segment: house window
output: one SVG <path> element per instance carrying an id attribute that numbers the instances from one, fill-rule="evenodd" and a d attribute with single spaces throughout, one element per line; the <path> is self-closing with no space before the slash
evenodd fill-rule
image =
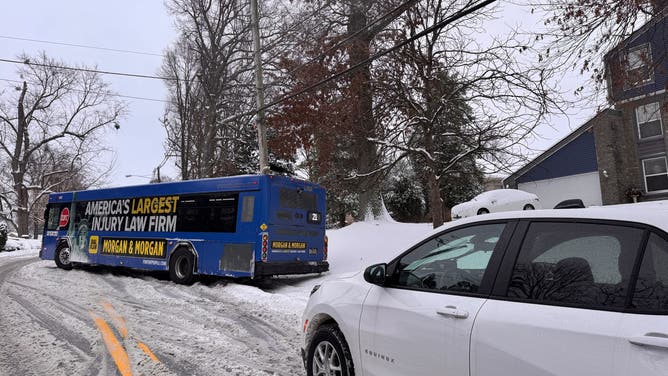
<path id="1" fill-rule="evenodd" d="M 646 159 L 642 161 L 646 185 L 647 192 L 668 190 L 668 168 L 665 156 L 656 158 Z"/>
<path id="2" fill-rule="evenodd" d="M 622 62 L 626 70 L 626 75 L 625 86 L 628 88 L 644 84 L 652 81 L 652 74 L 653 76 L 651 49 L 649 43 L 647 43 L 630 49 L 625 57 L 626 61 Z"/>
<path id="3" fill-rule="evenodd" d="M 655 102 L 639 106 L 636 109 L 636 117 L 640 139 L 644 139 L 649 137 L 661 135 L 663 134 L 661 118 L 660 104 L 658 102 Z"/>

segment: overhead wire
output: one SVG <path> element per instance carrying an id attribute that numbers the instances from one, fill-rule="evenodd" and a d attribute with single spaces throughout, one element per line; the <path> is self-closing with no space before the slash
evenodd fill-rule
<path id="1" fill-rule="evenodd" d="M 0 35 L 0 39 L 14 40 L 21 41 L 26 41 L 30 42 L 47 44 L 74 47 L 98 50 L 131 54 L 154 56 L 160 57 L 164 57 L 164 55 L 155 53 L 146 52 L 112 48 L 102 47 L 87 45 L 71 43 L 50 41 L 43 40 L 3 35 Z"/>
<path id="2" fill-rule="evenodd" d="M 178 79 L 171 77 L 129 73 L 67 66 L 65 65 L 57 65 L 31 62 L 30 60 L 23 61 L 12 59 L 0 58 L 0 62 L 30 65 L 60 69 L 87 72 L 109 75 L 123 76 L 127 77 L 149 79 L 155 79 L 173 81 L 177 81 Z M 417 0 L 407 0 L 407 1 L 387 12 L 364 27 L 335 44 L 322 53 L 318 56 L 311 59 L 288 73 L 292 74 L 302 69 L 315 61 L 324 57 L 329 53 L 339 48 L 361 34 L 367 31 L 404 7 Z M 106 48 L 68 43 L 54 42 L 35 39 L 23 38 L 0 35 L 0 38 L 46 43 L 96 49 L 111 51 L 159 56 L 165 56 L 156 54 L 127 50 Z"/>
<path id="3" fill-rule="evenodd" d="M 0 58 L 0 62 L 28 65 L 67 70 L 86 72 L 110 75 L 123 76 L 135 78 L 153 79 L 173 81 L 177 81 L 177 78 L 156 76 L 152 75 L 137 74 L 120 72 L 108 71 L 86 68 L 77 67 L 73 67 L 62 65 L 49 64 L 33 62 L 29 60 L 22 61 L 13 59 Z"/>
<path id="4" fill-rule="evenodd" d="M 290 75 L 299 71 L 312 63 L 325 57 L 330 53 L 338 49 L 345 44 L 362 34 L 370 30 L 370 29 L 402 9 L 412 3 L 418 2 L 415 0 L 407 0 L 407 1 L 394 8 L 360 29 L 341 40 L 320 54 L 297 67 L 288 73 Z"/>
<path id="5" fill-rule="evenodd" d="M 442 28 L 498 0 L 486 0 L 461 10 L 451 16 L 420 32 L 405 40 L 400 42 L 389 48 L 374 54 L 368 58 L 350 67 L 331 76 L 306 87 L 296 92 L 284 96 L 265 105 L 264 107 L 236 115 L 234 115 L 222 120 L 221 122 L 227 122 L 236 120 L 242 117 L 254 114 L 262 110 L 266 110 L 286 101 L 304 94 L 352 72 L 362 67 L 371 63 L 379 58 L 397 50 L 402 47 L 426 35 Z"/>
<path id="6" fill-rule="evenodd" d="M 113 93 L 91 92 L 97 94 L 105 94 L 111 96 L 124 98 L 141 100 L 158 102 L 169 103 L 169 101 L 165 100 L 151 98 L 134 96 L 125 95 Z M 2 78 L 0 78 L 0 81 L 10 82 L 17 83 L 22 83 L 25 81 Z M 85 93 L 84 90 L 75 89 L 71 89 L 72 91 Z M 38 84 L 35 82 L 27 81 L 32 84 Z"/>
<path id="7" fill-rule="evenodd" d="M 267 104 L 262 108 L 229 117 L 221 121 L 226 122 L 235 120 L 241 117 L 253 114 L 259 111 L 268 109 L 295 97 L 302 95 L 321 86 L 352 72 L 420 38 L 484 7 L 498 0 L 485 0 L 485 1 L 461 10 L 449 17 L 403 41 L 396 44 L 392 47 L 379 52 L 356 64 L 327 78 L 313 84 L 294 93 L 286 95 Z M 172 81 L 177 81 L 177 78 L 109 71 L 85 68 L 69 67 L 71 66 L 49 64 L 30 62 L 29 60 L 23 61 L 11 59 L 0 58 L 0 62 L 30 65 L 60 69 L 95 73 L 109 75 L 122 76 L 134 78 L 153 79 Z M 314 61 L 323 57 L 328 53 L 353 39 L 412 2 L 414 0 L 408 0 L 351 35 L 345 38 L 321 54 L 302 65 L 303 66 L 310 64 Z M 140 99 L 153 100 L 155 99 L 136 97 L 132 99 Z M 303 69 L 299 67 L 296 69 Z"/>

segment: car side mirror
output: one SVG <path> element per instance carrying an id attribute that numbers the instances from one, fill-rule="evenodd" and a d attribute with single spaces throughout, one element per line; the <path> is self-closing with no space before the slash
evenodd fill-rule
<path id="1" fill-rule="evenodd" d="M 372 265 L 366 268 L 364 272 L 364 279 L 368 282 L 380 286 L 385 286 L 386 280 L 386 274 L 387 264 L 382 263 L 378 264 Z"/>

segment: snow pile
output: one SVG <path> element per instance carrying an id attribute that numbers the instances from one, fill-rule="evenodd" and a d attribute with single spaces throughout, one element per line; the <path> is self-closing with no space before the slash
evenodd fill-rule
<path id="1" fill-rule="evenodd" d="M 9 257 L 32 256 L 38 254 L 41 246 L 41 239 L 26 239 L 9 236 L 7 240 L 4 251 L 0 251 L 0 258 L 5 257 Z"/>
<path id="2" fill-rule="evenodd" d="M 432 231 L 432 224 L 405 224 L 392 221 L 379 220 L 354 223 L 342 229 L 328 230 L 330 271 L 321 275 L 304 275 L 275 277 L 269 280 L 257 282 L 257 287 L 232 283 L 223 287 L 224 291 L 241 304 L 252 306 L 271 316 L 275 314 L 285 317 L 289 317 L 295 330 L 300 331 L 301 327 L 299 321 L 308 301 L 312 288 L 328 279 L 338 278 L 344 275 L 361 271 L 369 265 L 382 262 L 388 262 Z"/>
<path id="3" fill-rule="evenodd" d="M 329 245 L 328 256 L 330 267 L 330 271 L 319 276 L 312 275 L 275 277 L 269 281 L 258 283 L 259 288 L 255 287 L 232 284 L 225 286 L 226 291 L 240 301 L 249 304 L 285 314 L 291 313 L 300 317 L 305 308 L 313 286 L 319 284 L 328 279 L 338 278 L 344 275 L 361 271 L 372 264 L 390 261 L 431 232 L 432 228 L 431 224 L 408 224 L 382 220 L 357 222 L 341 229 L 328 230 Z"/>
<path id="4" fill-rule="evenodd" d="M 372 264 L 389 261 L 428 234 L 432 229 L 431 224 L 409 224 L 386 221 L 368 221 L 355 223 L 341 229 L 327 231 L 329 242 L 329 252 L 330 274 L 334 276 L 346 273 L 359 271 Z"/>

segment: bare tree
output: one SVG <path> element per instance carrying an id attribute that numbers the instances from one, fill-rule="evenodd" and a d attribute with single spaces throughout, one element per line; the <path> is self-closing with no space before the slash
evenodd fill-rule
<path id="1" fill-rule="evenodd" d="M 42 198 L 61 183 L 72 180 L 74 176 L 81 176 L 81 168 L 95 169 L 104 155 L 100 150 L 99 137 L 107 127 L 118 126 L 117 120 L 125 113 L 124 106 L 96 73 L 58 68 L 64 64 L 49 58 L 43 53 L 34 58 L 23 56 L 19 58 L 26 63 L 18 70 L 22 81 L 13 94 L 5 92 L 0 102 L 0 154 L 8 172 L 10 184 L 3 183 L 0 199 L 4 205 L 3 214 L 16 228 L 20 235 L 28 234 L 30 215 Z M 83 186 L 94 182 L 81 180 Z M 44 163 L 48 158 L 52 159 L 50 164 Z"/>
<path id="2" fill-rule="evenodd" d="M 579 68 L 581 73 L 590 73 L 598 88 L 605 83 L 605 71 L 601 66 L 604 54 L 611 50 L 649 19 L 666 11 L 667 0 L 612 0 L 608 1 L 590 0 L 550 0 L 530 2 L 533 11 L 539 10 L 548 14 L 545 22 L 546 30 L 537 35 L 536 39 L 545 40 L 546 46 L 539 55 L 539 59 L 547 61 L 556 66 L 571 65 Z M 581 86 L 578 91 L 584 90 Z"/>
<path id="3" fill-rule="evenodd" d="M 275 133 L 284 137 L 285 131 L 303 125 L 299 130 L 302 135 L 301 139 L 306 141 L 305 148 L 313 152 L 312 146 L 318 145 L 317 153 L 309 156 L 324 159 L 310 165 L 326 166 L 325 161 L 337 162 L 330 168 L 319 168 L 321 175 L 310 177 L 331 182 L 330 190 L 339 192 L 339 196 L 347 201 L 345 209 L 362 219 L 370 215 L 377 217 L 381 215 L 380 187 L 384 176 L 378 173 L 381 155 L 375 143 L 369 140 L 377 138 L 379 131 L 373 108 L 374 83 L 372 79 L 373 66 L 364 64 L 331 85 L 326 85 L 285 103 L 273 120 L 274 124 L 282 124 L 283 129 Z M 284 61 L 290 84 L 289 92 L 293 93 L 341 71 L 369 60 L 376 48 L 375 42 L 379 33 L 402 13 L 418 1 L 403 1 L 375 2 L 367 0 L 305 1 L 308 5 L 300 15 L 311 14 L 313 9 L 318 10 L 317 17 L 308 17 L 302 24 L 303 30 L 301 38 L 297 35 L 299 49 L 286 55 Z M 305 137 L 308 128 L 315 137 Z M 343 187 L 350 186 L 354 193 Z M 327 130 L 317 129 L 323 127 L 331 128 Z M 319 114 L 311 117 L 314 112 Z M 295 125 L 288 124 L 288 120 Z M 342 183 L 345 178 L 348 182 Z"/>
<path id="4" fill-rule="evenodd" d="M 180 36 L 163 61 L 162 74 L 167 78 L 165 82 L 171 92 L 163 121 L 168 134 L 167 152 L 177 156 L 177 166 L 181 171 L 182 179 L 246 173 L 257 171 L 256 163 L 258 154 L 252 112 L 255 108 L 254 68 L 250 29 L 250 11 L 248 2 L 233 0 L 169 0 L 168 9 L 176 18 Z M 262 60 L 266 93 L 269 100 L 279 95 L 285 86 L 285 75 L 280 64 L 281 58 L 291 50 L 296 48 L 294 35 L 303 32 L 302 23 L 314 21 L 292 8 L 300 8 L 299 4 L 287 5 L 279 1 L 260 2 L 260 24 L 263 49 Z"/>
<path id="5" fill-rule="evenodd" d="M 232 121 L 223 121 L 228 118 L 245 112 L 252 108 L 252 90 L 253 69 L 249 29 L 249 15 L 248 4 L 235 0 L 171 0 L 168 4 L 168 9 L 176 18 L 176 24 L 180 34 L 179 39 L 164 61 L 162 72 L 167 78 L 166 83 L 170 91 L 170 100 L 164 121 L 168 134 L 170 151 L 179 157 L 179 165 L 184 179 L 236 174 L 247 171 L 251 163 L 254 134 L 248 125 L 250 116 Z"/>
<path id="6" fill-rule="evenodd" d="M 559 111 L 559 103 L 556 95 L 546 83 L 553 73 L 545 67 L 523 65 L 518 56 L 521 51 L 526 51 L 529 47 L 512 35 L 503 40 L 493 40 L 485 44 L 474 41 L 474 30 L 486 16 L 479 13 L 470 16 L 409 44 L 395 54 L 386 58 L 378 74 L 379 88 L 376 113 L 387 126 L 382 137 L 374 140 L 386 157 L 379 170 L 389 170 L 399 161 L 408 157 L 419 161 L 428 185 L 430 209 L 434 227 L 440 226 L 445 220 L 441 188 L 450 175 L 465 173 L 473 166 L 480 164 L 490 172 L 509 169 L 510 163 L 521 157 L 518 146 L 549 113 Z M 452 14 L 452 2 L 444 0 L 427 0 L 407 12 L 396 26 L 396 32 L 401 39 L 441 22 Z"/>

